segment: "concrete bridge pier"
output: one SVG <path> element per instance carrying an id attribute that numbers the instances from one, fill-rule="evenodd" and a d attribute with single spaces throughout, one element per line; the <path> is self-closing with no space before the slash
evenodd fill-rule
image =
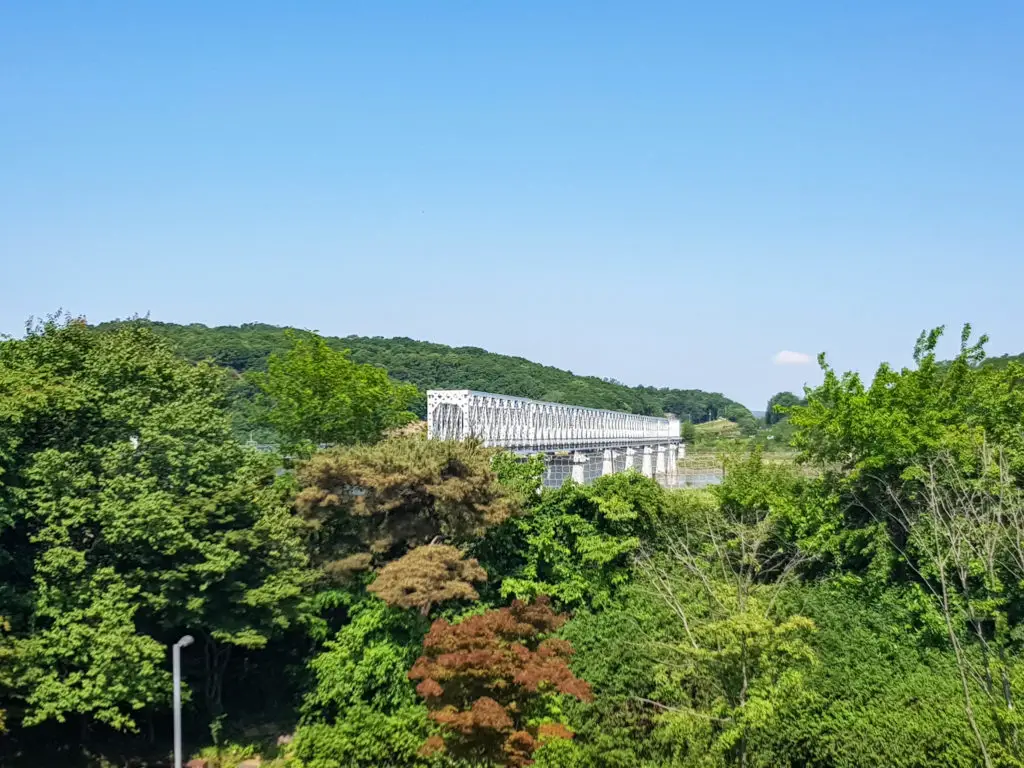
<path id="1" fill-rule="evenodd" d="M 601 475 L 609 475 L 614 473 L 614 464 L 615 452 L 609 449 L 603 450 L 602 465 Z"/>
<path id="2" fill-rule="evenodd" d="M 660 479 L 665 477 L 667 473 L 666 456 L 666 445 L 657 445 L 656 451 L 655 476 Z"/>
<path id="3" fill-rule="evenodd" d="M 654 478 L 653 455 L 653 447 L 648 445 L 643 447 L 643 454 L 641 472 L 645 477 Z"/>
<path id="4" fill-rule="evenodd" d="M 627 448 L 625 451 L 624 471 L 628 470 L 636 466 L 636 462 L 635 458 L 636 452 L 636 448 Z"/>
<path id="5" fill-rule="evenodd" d="M 573 481 L 581 485 L 585 484 L 586 480 L 585 469 L 589 457 L 584 453 L 577 452 L 572 454 L 572 465 L 571 476 Z"/>
<path id="6" fill-rule="evenodd" d="M 678 465 L 679 453 L 677 444 L 669 444 L 667 451 L 667 467 L 666 482 L 669 487 L 675 487 L 677 483 L 678 471 Z"/>

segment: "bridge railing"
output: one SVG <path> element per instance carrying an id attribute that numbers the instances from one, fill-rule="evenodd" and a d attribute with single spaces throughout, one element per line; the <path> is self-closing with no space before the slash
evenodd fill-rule
<path id="1" fill-rule="evenodd" d="M 488 446 L 519 450 L 547 451 L 622 446 L 676 443 L 680 440 L 679 423 L 677 419 L 574 406 L 469 390 L 432 390 L 428 393 L 428 438 L 463 440 L 476 437 Z"/>

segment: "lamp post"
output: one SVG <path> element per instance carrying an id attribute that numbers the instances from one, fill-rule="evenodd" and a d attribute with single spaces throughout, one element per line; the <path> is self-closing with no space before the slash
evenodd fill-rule
<path id="1" fill-rule="evenodd" d="M 194 640 L 191 635 L 185 635 L 174 644 L 172 650 L 173 686 L 174 768 L 182 768 L 181 704 L 181 684 L 180 653 L 181 649 L 192 644 Z"/>

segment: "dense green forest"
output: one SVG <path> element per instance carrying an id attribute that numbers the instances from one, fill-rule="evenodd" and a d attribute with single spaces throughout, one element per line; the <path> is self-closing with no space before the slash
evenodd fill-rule
<path id="1" fill-rule="evenodd" d="M 1024 354 L 1013 355 L 1005 354 L 1000 356 L 990 357 L 986 357 L 982 362 L 983 365 L 1001 368 L 1005 368 L 1012 363 L 1019 364 L 1024 364 Z"/>
<path id="2" fill-rule="evenodd" d="M 955 360 L 935 359 L 941 329 L 920 336 L 909 368 L 880 367 L 871 381 L 824 366 L 824 382 L 800 398 L 777 397 L 800 467 L 769 459 L 758 448 L 729 456 L 723 484 L 706 490 L 667 490 L 633 471 L 541 491 L 539 459 L 523 460 L 470 443 L 428 441 L 409 424 L 417 390 L 339 352 L 334 342 L 294 333 L 259 366 L 252 419 L 276 429 L 292 450 L 290 459 L 249 450 L 231 431 L 233 375 L 205 350 L 187 353 L 151 323 L 125 323 L 99 331 L 74 318 L 53 317 L 0 344 L 0 760 L 3 766 L 166 767 L 170 748 L 169 645 L 188 632 L 197 642 L 184 650 L 186 748 L 196 767 L 232 768 L 249 759 L 277 768 L 535 766 L 539 768 L 1004 767 L 1024 765 L 1019 704 L 1024 684 L 1024 365 L 984 365 L 984 345 L 965 328 Z"/>
<path id="3" fill-rule="evenodd" d="M 425 391 L 432 388 L 471 389 L 562 403 L 656 415 L 669 412 L 697 423 L 726 417 L 753 432 L 757 423 L 748 409 L 720 394 L 693 390 L 629 386 L 591 376 L 583 376 L 516 357 L 501 355 L 470 347 L 457 348 L 405 338 L 349 337 L 326 337 L 327 344 L 336 350 L 349 349 L 354 361 L 385 368 L 393 379 L 415 385 L 422 394 L 412 403 L 413 412 L 425 416 Z M 240 374 L 264 370 L 272 353 L 287 350 L 289 343 L 285 328 L 263 324 L 211 327 L 198 324 L 184 325 L 146 321 L 156 334 L 168 339 L 181 354 L 193 361 L 209 359 Z M 253 391 L 239 381 L 236 397 L 239 431 L 255 428 L 246 405 Z M 118 327 L 119 323 L 100 324 L 103 329 Z"/>

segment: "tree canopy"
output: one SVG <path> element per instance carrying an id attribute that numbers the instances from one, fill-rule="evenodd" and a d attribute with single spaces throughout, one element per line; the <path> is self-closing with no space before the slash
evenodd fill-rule
<path id="1" fill-rule="evenodd" d="M 299 468 L 297 475 L 301 488 L 294 503 L 309 527 L 317 559 L 328 569 L 349 568 L 354 563 L 385 562 L 404 553 L 408 548 L 442 540 L 457 543 L 471 541 L 517 512 L 521 497 L 500 484 L 491 464 L 495 452 L 477 444 L 431 441 L 422 437 L 389 439 L 377 444 L 320 452 Z"/>
<path id="2" fill-rule="evenodd" d="M 652 415 L 670 413 L 697 423 L 722 417 L 753 426 L 756 421 L 748 409 L 723 395 L 699 390 L 626 386 L 613 380 L 579 375 L 517 357 L 502 355 L 471 347 L 456 347 L 404 338 L 349 337 L 324 337 L 325 344 L 336 351 L 349 350 L 351 361 L 384 368 L 392 379 L 416 386 L 421 394 L 412 407 L 419 417 L 425 417 L 425 390 L 430 389 L 471 389 L 548 401 Z M 211 328 L 198 324 L 184 325 L 150 322 L 152 330 L 170 341 L 181 354 L 193 361 L 209 359 L 240 374 L 266 370 L 272 355 L 285 353 L 290 347 L 289 333 L 308 337 L 307 333 L 259 323 Z M 243 434 L 259 429 L 257 415 L 251 412 L 252 389 L 239 379 L 233 409 L 238 430 Z M 116 327 L 117 323 L 100 324 L 101 329 Z"/>
<path id="3" fill-rule="evenodd" d="M 770 426 L 779 422 L 786 418 L 788 414 L 787 411 L 794 406 L 804 404 L 804 401 L 792 392 L 785 391 L 777 393 L 770 398 L 767 404 L 765 414 L 765 423 Z"/>
<path id="4" fill-rule="evenodd" d="M 335 351 L 320 336 L 303 337 L 288 331 L 285 335 L 291 345 L 285 352 L 273 352 L 267 361 L 267 372 L 253 374 L 252 380 L 262 392 L 267 421 L 290 449 L 325 444 L 345 445 L 376 441 L 387 431 L 416 419 L 408 409 L 417 396 L 416 387 L 391 381 L 385 370 L 371 365 L 354 363 L 350 358 L 348 350 Z"/>
<path id="5" fill-rule="evenodd" d="M 554 614 L 543 597 L 530 606 L 517 600 L 510 606 L 467 618 L 454 625 L 441 618 L 433 624 L 424 641 L 424 652 L 409 671 L 409 678 L 418 682 L 416 692 L 427 701 L 431 719 L 440 725 L 443 732 L 424 743 L 424 754 L 443 752 L 475 761 L 484 760 L 496 765 L 527 766 L 544 736 L 566 738 L 572 735 L 566 728 L 530 724 L 532 719 L 544 714 L 547 692 L 565 694 L 584 700 L 592 698 L 589 686 L 574 676 L 567 663 L 573 649 L 564 639 L 546 637 L 565 623 L 565 617 Z"/>
<path id="6" fill-rule="evenodd" d="M 486 581 L 487 575 L 475 559 L 465 557 L 461 551 L 449 545 L 436 544 L 418 547 L 384 566 L 368 590 L 390 605 L 419 610 L 422 615 L 427 616 L 434 605 L 456 599 L 471 601 L 480 599 L 472 583 Z"/>
<path id="7" fill-rule="evenodd" d="M 55 317 L 29 327 L 25 339 L 0 341 L 0 547 L 5 574 L 0 611 L 10 621 L 14 676 L 8 681 L 26 724 L 84 716 L 117 728 L 134 727 L 139 709 L 166 701 L 169 677 L 163 663 L 166 640 L 189 630 L 201 636 L 209 658 L 203 675 L 207 707 L 219 708 L 225 663 L 231 648 L 258 649 L 297 620 L 300 598 L 309 580 L 307 558 L 285 492 L 276 482 L 271 461 L 247 451 L 231 438 L 225 412 L 225 374 L 213 365 L 184 362 L 148 328 L 129 324 L 110 334 L 95 334 L 79 319 Z"/>
<path id="8" fill-rule="evenodd" d="M 341 352 L 336 342 L 298 333 L 273 351 L 277 393 L 260 404 L 303 451 L 261 454 L 238 439 L 239 378 L 214 361 L 184 358 L 153 323 L 137 322 L 96 329 L 75 318 L 53 317 L 0 344 L 0 570 L 0 760 L 5 766 L 167 764 L 169 710 L 168 647 L 187 631 L 200 641 L 184 653 L 186 748 L 213 768 L 229 768 L 257 755 L 270 768 L 533 766 L 537 768 L 875 768 L 1010 768 L 1024 765 L 1020 703 L 1024 680 L 1024 367 L 1012 360 L 986 364 L 983 341 L 964 329 L 955 359 L 937 359 L 942 328 L 922 334 L 905 369 L 882 365 L 871 380 L 823 366 L 822 386 L 774 396 L 787 413 L 763 435 L 792 437 L 798 457 L 737 437 L 742 426 L 723 420 L 695 427 L 696 434 L 721 427 L 736 446 L 721 456 L 721 482 L 702 489 L 667 489 L 634 471 L 543 489 L 544 461 L 461 442 L 428 441 L 419 429 L 388 429 L 404 420 L 400 378 Z"/>

